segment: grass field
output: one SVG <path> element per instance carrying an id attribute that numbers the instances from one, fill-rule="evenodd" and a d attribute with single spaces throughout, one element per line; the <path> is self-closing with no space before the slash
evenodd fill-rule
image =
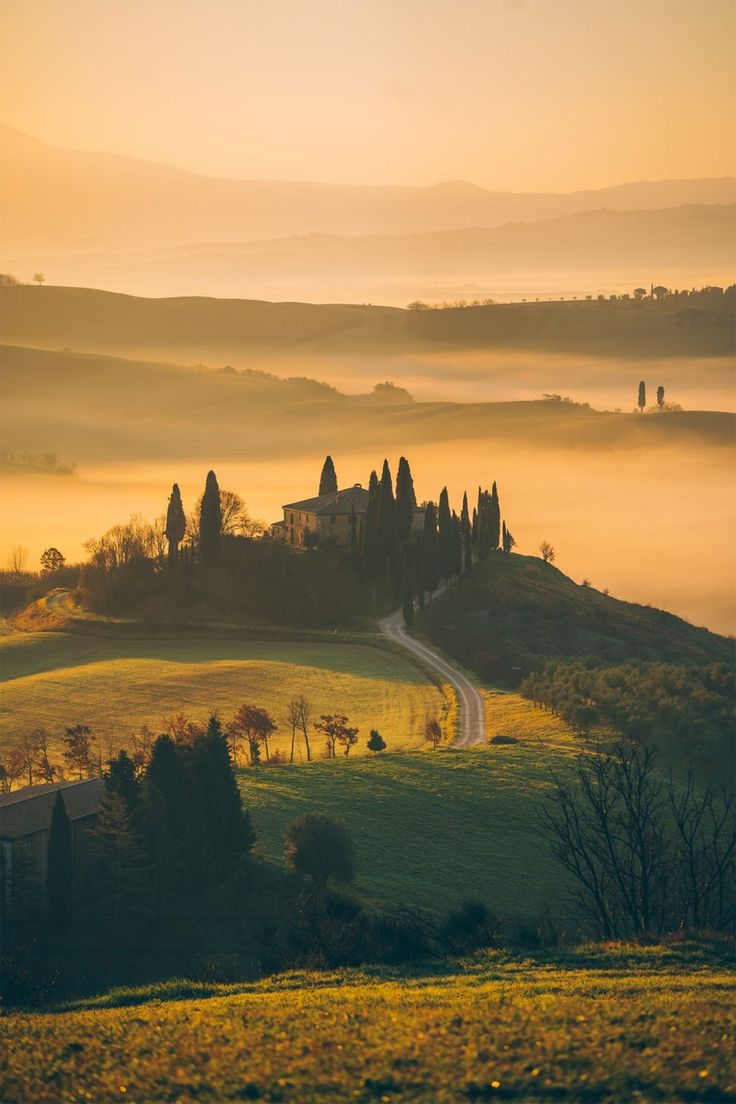
<path id="1" fill-rule="evenodd" d="M 283 718 L 286 702 L 295 695 L 304 694 L 312 704 L 315 718 L 322 712 L 345 712 L 360 729 L 360 741 L 351 754 L 363 754 L 370 729 L 377 726 L 392 749 L 407 748 L 420 744 L 426 716 L 442 715 L 443 694 L 412 661 L 383 648 L 364 645 L 254 641 L 184 640 L 137 641 L 58 633 L 19 633 L 2 636 L 2 688 L 0 716 L 0 738 L 7 747 L 41 726 L 47 730 L 58 753 L 64 725 L 88 724 L 106 749 L 109 741 L 124 747 L 143 723 L 158 731 L 163 718 L 180 712 L 202 723 L 215 708 L 226 721 L 245 700 L 266 707 L 280 724 L 271 749 L 286 749 L 290 740 Z"/>
<path id="2" fill-rule="evenodd" d="M 2 1024 L 2 1098 L 5 1103 L 76 1101 L 216 1101 L 255 1100 L 307 1104 L 319 1101 L 395 1102 L 424 1101 L 439 1104 L 484 1100 L 599 1102 L 729 1102 L 736 1091 L 736 1073 L 729 1041 L 734 1027 L 733 976 L 722 953 L 688 944 L 678 947 L 590 947 L 549 956 L 521 958 L 490 951 L 465 962 L 445 963 L 405 973 L 385 969 L 287 974 L 258 984 L 227 986 L 177 982 L 85 1002 L 75 1011 L 7 1015 Z"/>
<path id="3" fill-rule="evenodd" d="M 267 770 L 243 770 L 239 775 L 241 790 L 249 808 L 257 836 L 257 848 L 270 859 L 279 859 L 283 850 L 283 832 L 288 822 L 310 810 L 344 818 L 355 844 L 357 889 L 381 905 L 408 904 L 439 912 L 458 906 L 464 898 L 481 898 L 493 912 L 515 917 L 537 918 L 547 911 L 564 920 L 568 912 L 567 882 L 553 863 L 536 821 L 540 802 L 551 783 L 551 770 L 563 770 L 572 758 L 563 756 L 559 746 L 531 740 L 526 744 L 465 750 L 440 749 L 419 755 L 382 754 L 374 760 L 340 761 Z"/>

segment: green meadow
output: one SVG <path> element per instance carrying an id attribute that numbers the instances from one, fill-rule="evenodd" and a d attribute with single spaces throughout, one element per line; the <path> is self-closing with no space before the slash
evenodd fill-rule
<path id="1" fill-rule="evenodd" d="M 8 1104 L 25 1102 L 134 1101 L 220 1102 L 248 1100 L 308 1104 L 324 1101 L 454 1104 L 465 1101 L 580 1102 L 584 1104 L 621 1104 L 625 1101 L 726 1104 L 736 1093 L 736 1070 L 728 1041 L 734 1030 L 733 975 L 722 947 L 678 944 L 660 947 L 606 946 L 523 956 L 491 951 L 463 960 L 399 970 L 384 967 L 323 973 L 294 972 L 254 984 L 222 985 L 176 981 L 77 1003 L 73 1010 L 10 1014 L 2 1022 L 2 1099 Z"/>

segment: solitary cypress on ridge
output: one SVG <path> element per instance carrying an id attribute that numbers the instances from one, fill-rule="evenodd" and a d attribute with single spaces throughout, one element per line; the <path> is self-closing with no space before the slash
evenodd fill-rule
<path id="1" fill-rule="evenodd" d="M 646 406 L 646 385 L 643 379 L 639 384 L 637 404 L 642 414 Z"/>
<path id="2" fill-rule="evenodd" d="M 184 538 L 186 525 L 186 520 L 178 484 L 174 483 L 172 489 L 167 510 L 165 535 L 168 542 L 168 558 L 170 566 L 176 563 L 178 546 Z"/>
<path id="3" fill-rule="evenodd" d="M 52 815 L 48 841 L 47 858 L 47 897 L 49 913 L 52 919 L 61 922 L 66 921 L 71 915 L 73 892 L 73 872 L 72 831 L 61 790 L 57 790 Z"/>
<path id="4" fill-rule="evenodd" d="M 318 493 L 320 496 L 329 493 L 336 493 L 338 489 L 337 479 L 333 461 L 329 454 L 324 462 L 321 474 Z"/>
<path id="5" fill-rule="evenodd" d="M 400 542 L 406 541 L 410 536 L 414 510 L 417 504 L 412 477 L 408 461 L 402 456 L 399 461 L 396 484 L 396 533 Z"/>
<path id="6" fill-rule="evenodd" d="M 221 512 L 220 491 L 214 471 L 209 471 L 207 477 L 200 510 L 199 536 L 200 540 L 200 555 L 203 563 L 207 566 L 213 566 L 219 558 L 222 522 Z"/>
<path id="7" fill-rule="evenodd" d="M 463 557 L 462 553 L 463 549 L 461 523 L 454 509 L 451 514 L 452 528 L 453 560 L 453 571 L 458 578 L 462 575 Z"/>

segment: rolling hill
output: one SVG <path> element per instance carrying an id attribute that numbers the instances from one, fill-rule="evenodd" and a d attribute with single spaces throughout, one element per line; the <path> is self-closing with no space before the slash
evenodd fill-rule
<path id="1" fill-rule="evenodd" d="M 5 343 L 53 349 L 64 348 L 153 359 L 166 358 L 186 363 L 196 358 L 229 360 L 237 365 L 262 357 L 295 361 L 340 356 L 386 357 L 457 349 L 497 351 L 519 350 L 583 356 L 592 354 L 624 360 L 635 358 L 729 357 L 734 343 L 730 299 L 722 295 L 711 300 L 672 298 L 661 303 L 609 302 L 542 302 L 492 305 L 427 311 L 363 305 L 322 305 L 195 297 L 153 299 L 82 288 L 15 286 L 2 288 L 2 338 Z"/>

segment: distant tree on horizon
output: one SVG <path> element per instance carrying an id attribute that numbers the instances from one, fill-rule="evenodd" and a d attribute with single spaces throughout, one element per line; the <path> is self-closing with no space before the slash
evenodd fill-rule
<path id="1" fill-rule="evenodd" d="M 646 406 L 646 386 L 645 381 L 641 380 L 639 384 L 637 404 L 641 413 L 643 413 Z"/>
<path id="2" fill-rule="evenodd" d="M 553 546 L 547 541 L 542 541 L 539 547 L 539 550 L 541 557 L 545 563 L 554 563 L 555 557 L 555 552 Z"/>
<path id="3" fill-rule="evenodd" d="M 333 461 L 331 456 L 327 455 L 322 468 L 319 485 L 318 496 L 331 493 L 336 493 L 338 490 L 338 485 L 336 473 Z"/>
<path id="4" fill-rule="evenodd" d="M 65 565 L 66 561 L 64 555 L 56 548 L 52 546 L 44 550 L 41 555 L 40 560 L 41 569 L 43 573 L 50 573 L 60 569 Z"/>
<path id="5" fill-rule="evenodd" d="M 472 531 L 468 505 L 468 499 L 467 492 L 464 492 L 463 499 L 460 522 L 464 567 L 465 573 L 470 573 L 472 569 Z"/>
<path id="6" fill-rule="evenodd" d="M 658 408 L 660 411 L 663 409 L 665 400 L 665 389 L 663 385 L 659 385 L 657 389 L 657 394 L 656 399 Z"/>
<path id="7" fill-rule="evenodd" d="M 45 282 L 45 275 L 41 272 L 36 272 L 33 276 L 33 280 L 37 283 L 39 287 Z"/>

